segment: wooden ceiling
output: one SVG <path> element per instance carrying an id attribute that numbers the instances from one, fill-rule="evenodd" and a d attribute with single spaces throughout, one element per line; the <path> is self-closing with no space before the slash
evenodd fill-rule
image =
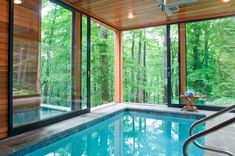
<path id="1" fill-rule="evenodd" d="M 202 19 L 214 17 L 224 16 L 228 15 L 235 14 L 235 0 L 231 0 L 228 2 L 224 3 L 223 0 L 198 0 L 198 2 L 185 5 L 180 5 L 180 11 L 174 14 L 174 16 L 168 17 L 166 15 L 161 9 L 155 0 L 62 0 L 67 3 L 73 6 L 85 13 L 100 20 L 117 29 L 122 30 L 126 30 L 146 27 L 166 24 L 180 22 L 185 21 Z M 129 12 L 133 12 L 134 18 L 132 19 L 128 19 Z M 167 0 L 170 1 L 178 1 L 176 0 Z"/>

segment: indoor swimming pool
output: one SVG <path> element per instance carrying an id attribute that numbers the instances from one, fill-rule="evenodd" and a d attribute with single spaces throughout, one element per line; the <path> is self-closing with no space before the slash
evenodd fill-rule
<path id="1" fill-rule="evenodd" d="M 181 156 L 184 142 L 189 136 L 189 129 L 193 122 L 194 122 L 200 117 L 187 116 L 182 114 L 164 113 L 155 113 L 131 111 L 123 111 L 114 115 L 107 117 L 96 123 L 89 123 L 85 125 L 76 132 L 69 132 L 63 135 L 65 137 L 53 137 L 46 141 L 26 148 L 13 154 L 14 155 L 43 156 L 54 156 L 58 155 L 69 156 L 90 155 L 91 156 L 98 155 L 102 156 L 109 155 L 121 156 L 136 155 L 145 156 L 149 155 L 160 156 Z M 203 151 L 202 151 L 193 145 L 190 145 L 189 150 L 189 154 L 192 156 L 196 155 L 199 156 L 203 155 Z M 200 131 L 205 127 L 202 125 L 195 131 Z M 204 138 L 198 141 L 203 144 L 204 142 Z"/>

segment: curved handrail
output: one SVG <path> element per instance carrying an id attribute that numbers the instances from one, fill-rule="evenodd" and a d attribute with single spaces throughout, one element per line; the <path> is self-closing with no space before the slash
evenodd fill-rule
<path id="1" fill-rule="evenodd" d="M 194 135 L 193 134 L 193 131 L 196 126 L 202 123 L 218 116 L 224 113 L 229 112 L 235 109 L 235 105 L 233 105 L 220 111 L 216 113 L 204 118 L 200 120 L 199 120 L 192 125 L 190 129 L 190 136 Z M 204 146 L 199 143 L 195 140 L 192 142 L 198 147 L 202 149 L 211 151 L 221 153 L 228 154 L 228 155 L 232 153 L 225 150 L 217 148 L 216 150 L 215 148 L 208 146 Z"/>
<path id="2" fill-rule="evenodd" d="M 202 123 L 218 116 L 226 112 L 227 112 L 231 111 L 235 109 L 235 105 L 233 105 L 220 111 L 207 117 L 200 120 L 199 120 L 192 125 L 190 129 L 190 136 L 193 135 L 193 131 L 196 126 Z M 218 149 L 218 148 L 216 149 L 212 147 L 206 146 L 204 146 L 200 144 L 195 140 L 193 140 L 193 142 L 196 146 L 205 150 L 209 150 L 210 151 L 222 153 L 230 155 L 231 153 L 231 152 L 223 150 L 224 149 Z"/>
<path id="3" fill-rule="evenodd" d="M 215 126 L 201 132 L 193 135 L 187 139 L 183 146 L 183 152 L 184 156 L 188 156 L 188 147 L 191 142 L 197 139 L 213 132 L 218 130 L 235 122 L 235 117 L 234 117 L 230 119 L 218 124 Z M 224 151 L 221 153 L 226 154 L 230 156 L 234 156 L 233 153 L 232 153 L 228 151 Z M 217 152 L 218 151 L 219 153 L 219 150 L 216 149 L 213 151 Z"/>
<path id="4" fill-rule="evenodd" d="M 207 121 L 220 115 L 227 112 L 233 111 L 235 109 L 235 105 L 233 105 L 231 106 L 226 108 L 220 111 L 209 116 L 199 120 L 192 125 L 190 129 L 190 134 L 191 134 L 194 128 L 201 123 Z"/>

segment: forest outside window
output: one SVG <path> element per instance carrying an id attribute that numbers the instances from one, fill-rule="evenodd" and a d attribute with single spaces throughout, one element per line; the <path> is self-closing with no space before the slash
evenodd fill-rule
<path id="1" fill-rule="evenodd" d="M 114 101 L 114 32 L 111 30 L 98 23 L 96 23 L 93 19 L 91 22 L 91 107 L 94 107 L 100 105 L 109 103 Z"/>
<path id="2" fill-rule="evenodd" d="M 127 102 L 143 103 L 160 104 L 167 104 L 167 71 L 166 73 L 167 65 L 167 39 L 166 26 L 161 26 L 159 27 L 155 27 L 143 29 L 128 31 L 124 32 L 123 39 L 123 73 L 124 83 L 123 81 L 124 101 Z"/>
<path id="3" fill-rule="evenodd" d="M 198 105 L 221 106 L 228 106 L 234 104 L 235 98 L 235 57 L 235 17 L 228 17 L 226 18 L 216 19 L 205 21 L 189 23 L 186 25 L 187 50 L 186 60 L 187 66 L 187 88 L 195 90 L 201 98 L 195 103 Z"/>
<path id="4" fill-rule="evenodd" d="M 170 56 L 171 80 L 171 87 L 170 85 L 171 93 L 171 104 L 178 104 L 179 102 L 179 96 L 180 92 L 179 87 L 180 89 L 179 83 L 180 85 L 179 74 L 179 39 L 179 34 L 178 29 L 179 31 L 178 24 L 172 24 L 174 25 L 170 25 Z"/>

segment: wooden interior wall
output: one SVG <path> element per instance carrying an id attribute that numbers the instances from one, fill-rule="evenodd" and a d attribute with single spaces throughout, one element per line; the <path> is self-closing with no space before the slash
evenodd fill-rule
<path id="1" fill-rule="evenodd" d="M 115 83 L 114 88 L 114 101 L 115 103 L 119 103 L 123 102 L 123 65 L 122 67 L 123 62 L 123 58 L 122 49 L 123 49 L 122 44 L 122 32 L 120 31 L 115 31 L 114 49 L 114 79 Z"/>
<path id="2" fill-rule="evenodd" d="M 186 59 L 185 61 L 186 57 L 186 25 L 185 23 L 181 23 L 179 27 L 180 43 L 180 67 L 181 75 L 180 73 L 181 85 L 181 93 L 180 93 L 181 95 L 185 93 L 186 89 Z"/>
<path id="3" fill-rule="evenodd" d="M 8 123 L 7 113 L 8 111 L 8 99 L 7 101 L 8 93 L 7 83 L 8 85 L 8 19 L 9 1 L 7 0 L 1 0 L 0 3 L 0 28 L 0 139 L 6 137 L 7 135 L 8 127 L 7 129 Z"/>
<path id="4" fill-rule="evenodd" d="M 76 100 L 74 102 L 75 106 L 74 110 L 80 110 L 81 106 L 80 105 L 81 101 L 79 101 L 79 100 L 81 96 L 81 41 L 80 34 L 81 36 L 80 30 L 81 32 L 81 27 L 80 23 L 82 19 L 81 18 L 81 14 L 77 12 L 75 13 L 74 22 L 74 26 L 75 30 L 74 31 L 74 58 L 74 88 L 74 96 L 72 100 Z"/>

